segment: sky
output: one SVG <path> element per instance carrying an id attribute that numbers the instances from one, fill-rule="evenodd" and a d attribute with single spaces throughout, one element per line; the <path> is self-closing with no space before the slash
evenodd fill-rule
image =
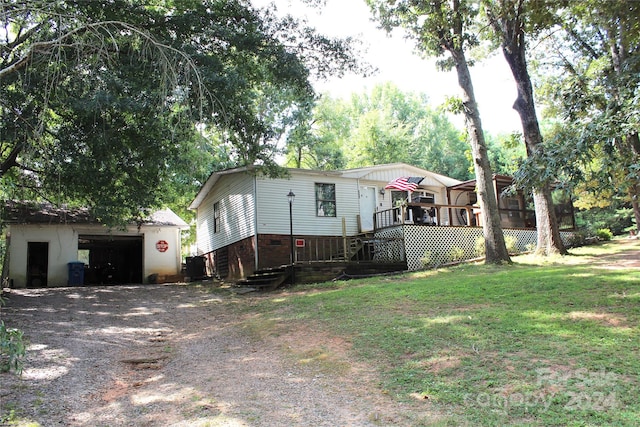
<path id="1" fill-rule="evenodd" d="M 327 92 L 333 97 L 347 98 L 354 92 L 360 93 L 370 91 L 376 84 L 391 81 L 404 92 L 417 92 L 427 94 L 433 106 L 438 106 L 444 101 L 446 96 L 459 96 L 460 92 L 455 72 L 443 72 L 437 70 L 433 59 L 424 59 L 413 52 L 412 42 L 404 39 L 399 31 L 390 37 L 371 20 L 371 14 L 364 0 L 327 0 L 326 5 L 320 10 L 304 6 L 300 0 L 251 0 L 255 6 L 262 7 L 274 2 L 279 13 L 288 13 L 298 17 L 306 17 L 310 24 L 323 34 L 335 37 L 354 37 L 363 41 L 363 48 L 367 50 L 363 59 L 379 70 L 376 74 L 367 78 L 350 74 L 343 77 L 313 83 L 316 91 L 322 93 Z M 520 118 L 512 108 L 516 95 L 516 87 L 510 71 L 501 53 L 497 54 L 471 68 L 473 83 L 484 129 L 493 134 L 520 131 Z M 463 125 L 461 117 L 451 117 L 454 124 L 462 129 Z"/>

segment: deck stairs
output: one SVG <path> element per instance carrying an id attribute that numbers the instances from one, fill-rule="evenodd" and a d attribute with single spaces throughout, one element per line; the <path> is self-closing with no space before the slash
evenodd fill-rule
<path id="1" fill-rule="evenodd" d="M 235 287 L 247 291 L 269 291 L 274 290 L 286 283 L 290 281 L 293 266 L 287 265 L 282 266 L 273 268 L 268 268 L 257 270 L 246 278 L 235 283 Z"/>
<path id="2" fill-rule="evenodd" d="M 344 248 L 340 248 L 338 252 L 332 257 L 332 260 L 358 261 L 367 260 L 367 256 L 361 252 L 366 246 L 364 242 L 374 236 L 372 233 L 363 233 L 353 238 L 349 238 L 349 243 L 347 249 L 347 254 L 344 253 Z"/>

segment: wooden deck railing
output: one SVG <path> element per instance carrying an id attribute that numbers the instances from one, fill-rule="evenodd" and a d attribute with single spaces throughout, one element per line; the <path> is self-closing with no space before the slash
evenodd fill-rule
<path id="1" fill-rule="evenodd" d="M 296 263 L 331 262 L 397 262 L 404 261 L 404 241 L 400 238 L 377 238 L 361 236 L 349 236 L 345 237 L 306 237 L 304 246 L 295 248 Z"/>
<path id="2" fill-rule="evenodd" d="M 379 229 L 405 223 L 431 225 L 447 225 L 468 226 L 475 225 L 476 219 L 473 206 L 465 205 L 433 204 L 431 203 L 411 203 L 374 213 L 374 229 Z M 445 221 L 443 219 L 443 209 L 448 211 Z M 455 223 L 451 220 L 455 218 Z M 464 215 L 460 214 L 464 211 Z"/>
<path id="3" fill-rule="evenodd" d="M 443 226 L 480 226 L 479 219 L 479 208 L 467 205 L 456 205 L 421 203 L 412 203 L 374 213 L 374 231 L 384 228 L 402 224 L 438 225 Z M 499 208 L 499 212 L 502 226 L 506 228 L 536 228 L 535 211 L 526 209 L 511 209 Z M 571 228 L 576 226 L 571 220 L 574 216 L 570 213 L 561 218 L 569 218 L 564 228 Z M 447 215 L 442 215 L 445 210 Z"/>

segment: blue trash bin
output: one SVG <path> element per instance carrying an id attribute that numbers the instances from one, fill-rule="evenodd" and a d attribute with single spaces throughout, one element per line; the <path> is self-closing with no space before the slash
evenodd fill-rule
<path id="1" fill-rule="evenodd" d="M 84 283 L 84 262 L 68 262 L 68 286 L 82 286 Z"/>

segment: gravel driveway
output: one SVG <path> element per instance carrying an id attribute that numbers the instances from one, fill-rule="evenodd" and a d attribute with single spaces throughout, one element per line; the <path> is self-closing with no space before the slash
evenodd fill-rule
<path id="1" fill-rule="evenodd" d="M 396 405 L 382 396 L 373 396 L 355 383 L 300 363 L 273 340 L 261 340 L 243 327 L 235 305 L 245 297 L 206 292 L 203 288 L 181 285 L 145 285 L 11 290 L 2 314 L 11 326 L 22 329 L 29 344 L 28 355 L 22 377 L 0 373 L 0 412 L 5 418 L 14 410 L 15 417 L 48 426 L 362 426 L 394 423 L 392 419 L 379 420 L 381 405 Z"/>

